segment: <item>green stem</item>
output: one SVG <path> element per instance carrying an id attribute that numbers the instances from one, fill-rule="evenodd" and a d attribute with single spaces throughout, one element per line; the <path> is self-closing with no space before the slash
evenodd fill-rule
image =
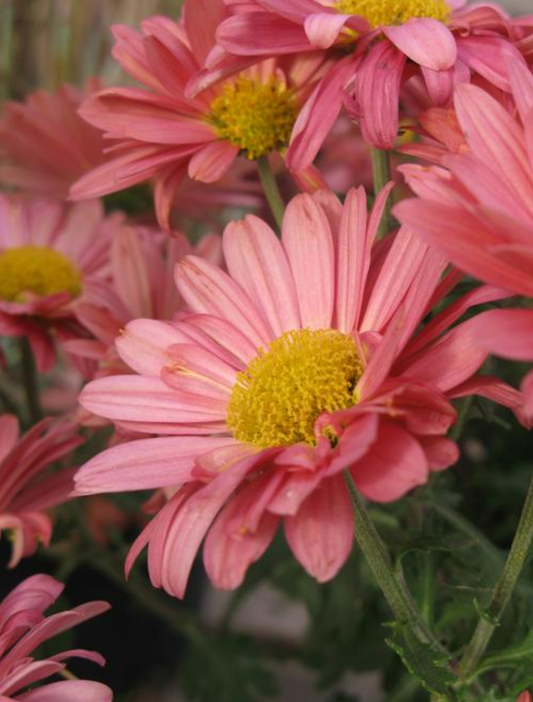
<path id="1" fill-rule="evenodd" d="M 257 164 L 261 182 L 265 195 L 275 220 L 279 228 L 281 227 L 285 210 L 285 206 L 267 156 L 263 156 L 257 159 Z"/>
<path id="2" fill-rule="evenodd" d="M 473 402 L 474 396 L 470 395 L 461 399 L 459 406 L 458 417 L 456 422 L 451 429 L 449 433 L 449 438 L 454 441 L 458 441 L 467 422 L 470 409 Z"/>
<path id="3" fill-rule="evenodd" d="M 35 423 L 42 419 L 43 415 L 40 403 L 39 392 L 39 377 L 36 366 L 33 352 L 27 338 L 22 337 L 20 341 L 20 345 L 22 369 L 22 380 L 26 398 L 28 413 L 31 422 Z"/>
<path id="4" fill-rule="evenodd" d="M 421 640 L 434 645 L 441 649 L 441 645 L 431 632 L 416 605 L 402 576 L 395 571 L 386 547 L 375 527 L 359 495 L 349 471 L 345 471 L 345 477 L 351 498 L 355 519 L 355 530 L 357 537 L 357 544 L 361 549 L 373 573 L 375 578 L 398 622 L 409 626 L 415 630 Z"/>
<path id="5" fill-rule="evenodd" d="M 390 182 L 391 176 L 389 151 L 385 151 L 377 148 L 371 148 L 371 155 L 373 175 L 374 191 L 375 196 Z M 391 197 L 389 196 L 386 203 L 381 221 L 378 228 L 377 235 L 378 240 L 387 235 L 391 228 L 391 214 L 392 206 Z"/>
<path id="6" fill-rule="evenodd" d="M 533 478 L 532 478 L 517 530 L 502 573 L 493 591 L 491 599 L 485 614 L 481 616 L 472 638 L 465 651 L 460 666 L 461 677 L 467 680 L 481 659 L 502 616 L 504 611 L 510 600 L 527 557 L 533 538 Z"/>

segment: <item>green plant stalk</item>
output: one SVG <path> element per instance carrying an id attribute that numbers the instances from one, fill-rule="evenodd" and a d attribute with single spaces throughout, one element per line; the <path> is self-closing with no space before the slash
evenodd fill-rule
<path id="1" fill-rule="evenodd" d="M 481 659 L 502 616 L 504 611 L 510 600 L 525 563 L 533 538 L 533 479 L 532 477 L 517 530 L 502 573 L 493 591 L 485 616 L 481 616 L 471 640 L 466 649 L 460 664 L 460 676 L 464 679 L 469 679 Z"/>
<path id="2" fill-rule="evenodd" d="M 40 403 L 39 390 L 39 377 L 36 366 L 33 352 L 27 338 L 23 337 L 20 340 L 20 349 L 22 369 L 22 379 L 26 400 L 29 418 L 31 423 L 35 423 L 42 419 L 43 415 Z"/>
<path id="3" fill-rule="evenodd" d="M 386 599 L 398 622 L 412 627 L 416 632 L 421 640 L 432 644 L 442 650 L 442 647 L 427 625 L 408 589 L 403 577 L 394 570 L 393 565 L 385 545 L 374 525 L 358 493 L 349 471 L 345 471 L 345 479 L 348 486 L 354 512 L 357 543 L 364 555 Z"/>
<path id="4" fill-rule="evenodd" d="M 390 157 L 390 152 L 375 148 L 371 148 L 371 154 L 374 188 L 375 197 L 391 180 Z M 391 229 L 391 224 L 392 214 L 391 216 L 392 203 L 390 194 L 386 202 L 382 218 L 377 230 L 377 240 L 381 239 L 388 234 Z"/>
<path id="5" fill-rule="evenodd" d="M 257 161 L 257 165 L 263 190 L 277 225 L 281 229 L 283 219 L 285 210 L 285 206 L 278 187 L 274 174 L 272 170 L 267 156 L 261 156 Z"/>

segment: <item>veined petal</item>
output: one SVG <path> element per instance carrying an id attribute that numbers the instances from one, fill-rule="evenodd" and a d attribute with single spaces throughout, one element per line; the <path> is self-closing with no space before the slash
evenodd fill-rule
<path id="1" fill-rule="evenodd" d="M 451 32 L 443 23 L 431 18 L 414 18 L 403 24 L 383 27 L 382 31 L 397 48 L 410 59 L 421 66 L 434 70 L 441 71 L 452 68 L 457 58 L 457 49 L 455 39 Z"/>

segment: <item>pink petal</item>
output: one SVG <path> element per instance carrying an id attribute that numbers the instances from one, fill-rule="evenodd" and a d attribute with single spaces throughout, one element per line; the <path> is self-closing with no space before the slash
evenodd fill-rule
<path id="1" fill-rule="evenodd" d="M 410 59 L 421 66 L 438 71 L 448 70 L 452 68 L 457 58 L 457 49 L 454 36 L 443 23 L 431 18 L 414 18 L 403 24 L 383 27 L 382 31 L 397 48 Z"/>
<path id="2" fill-rule="evenodd" d="M 427 459 L 429 469 L 433 471 L 441 471 L 453 465 L 459 460 L 460 454 L 459 449 L 456 443 L 444 437 L 426 437 L 421 440 L 421 444 Z"/>
<path id="3" fill-rule="evenodd" d="M 283 223 L 282 241 L 290 263 L 298 297 L 302 326 L 317 329 L 328 329 L 331 325 L 334 302 L 334 252 L 332 235 L 328 221 L 323 211 L 309 195 L 298 195 L 288 204 Z"/>
<path id="4" fill-rule="evenodd" d="M 362 494 L 370 500 L 377 502 L 390 502 L 398 499 L 417 486 L 425 484 L 427 480 L 428 470 L 427 460 L 420 445 L 411 434 L 392 422 L 384 421 L 380 424 L 378 439 L 372 448 L 359 463 L 352 467 L 351 472 L 354 482 Z"/>
<path id="5" fill-rule="evenodd" d="M 282 246 L 275 234 L 263 221 L 249 214 L 244 220 L 230 223 L 226 228 L 223 239 L 224 253 L 230 275 L 243 287 L 257 307 L 263 310 L 275 336 L 279 336 L 284 332 L 300 328 L 300 318 L 297 295 L 290 267 Z"/>
<path id="6" fill-rule="evenodd" d="M 328 49 L 336 42 L 345 24 L 351 19 L 352 15 L 338 13 L 340 12 L 330 13 L 323 12 L 318 14 L 312 14 L 306 17 L 304 25 L 305 31 L 311 43 L 315 46 L 322 49 Z"/>
<path id="7" fill-rule="evenodd" d="M 19 425 L 17 417 L 13 415 L 5 414 L 0 417 L 0 462 L 2 461 L 16 444 L 19 434 Z"/>
<path id="8" fill-rule="evenodd" d="M 89 681 L 75 680 L 77 681 L 63 681 L 49 684 L 18 696 L 18 699 L 25 702 L 73 702 L 74 699 L 77 702 L 110 702 L 113 698 L 113 691 L 108 687 L 100 683 Z"/>
<path id="9" fill-rule="evenodd" d="M 309 574 L 320 582 L 325 582 L 333 578 L 344 564 L 351 551 L 354 535 L 354 524 L 352 508 L 347 488 L 342 475 L 324 481 L 306 500 L 294 517 L 285 517 L 285 532 L 288 544 L 297 559 Z"/>
<path id="10" fill-rule="evenodd" d="M 509 310 L 490 310 L 479 315 L 472 321 L 473 331 L 477 344 L 486 351 L 507 358 L 520 361 L 533 361 L 533 310 Z"/>
<path id="11" fill-rule="evenodd" d="M 81 495 L 138 490 L 154 489 L 174 485 L 178 485 L 193 480 L 191 473 L 194 467 L 196 458 L 203 453 L 225 446 L 233 445 L 234 440 L 226 437 L 215 438 L 209 437 L 158 437 L 137 440 L 109 448 L 88 461 L 76 474 L 76 495 Z"/>
<path id="12" fill-rule="evenodd" d="M 311 50 L 311 46 L 303 27 L 297 25 L 271 13 L 240 13 L 222 23 L 217 32 L 217 39 L 221 46 L 230 53 L 239 56 L 263 56 L 282 55 Z"/>
<path id="13" fill-rule="evenodd" d="M 116 340 L 116 348 L 123 361 L 137 373 L 148 376 L 160 377 L 161 369 L 171 363 L 171 355 L 169 349 L 172 345 L 189 341 L 186 336 L 170 323 L 149 319 L 137 319 L 127 324 L 123 332 Z"/>
<path id="14" fill-rule="evenodd" d="M 188 168 L 188 174 L 190 178 L 206 183 L 212 183 L 218 181 L 223 177 L 233 164 L 239 152 L 239 147 L 231 145 L 230 143 L 220 140 L 206 145 L 191 158 Z"/>

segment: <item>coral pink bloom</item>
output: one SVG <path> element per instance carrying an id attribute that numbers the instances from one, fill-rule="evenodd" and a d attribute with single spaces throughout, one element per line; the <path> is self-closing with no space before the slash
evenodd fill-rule
<path id="1" fill-rule="evenodd" d="M 101 375 L 128 371 L 118 355 L 115 348 L 115 339 L 127 322 L 140 317 L 171 320 L 183 306 L 183 301 L 174 283 L 174 269 L 177 262 L 187 254 L 194 253 L 217 265 L 222 261 L 221 237 L 215 234 L 204 236 L 196 247 L 192 247 L 184 235 L 177 233 L 172 238 L 146 227 L 124 226 L 113 238 L 110 260 L 111 264 L 112 284 L 105 307 L 91 302 L 82 302 L 76 306 L 76 315 L 81 324 L 92 333 L 95 339 L 80 339 L 65 343 L 65 348 L 70 352 L 99 362 Z"/>
<path id="2" fill-rule="evenodd" d="M 3 114 L 0 118 L 0 183 L 32 193 L 66 199 L 71 185 L 85 173 L 104 162 L 102 131 L 91 126 L 77 114 L 80 104 L 88 97 L 102 87 L 96 80 L 88 83 L 83 91 L 68 85 L 61 86 L 54 94 L 41 90 L 29 94 L 24 103 L 8 102 L 3 109 Z"/>
<path id="3" fill-rule="evenodd" d="M 44 420 L 36 425 L 20 438 L 18 422 L 15 416 L 5 414 L 0 416 L 0 531 L 10 530 L 13 535 L 13 548 L 10 566 L 15 566 L 22 557 L 30 555 L 36 550 L 39 540 L 48 546 L 52 531 L 51 521 L 44 512 L 51 507 L 65 501 L 72 490 L 72 469 L 46 474 L 47 467 L 65 457 L 84 441 L 76 434 L 76 426 L 69 422 L 59 422 L 54 425 L 50 420 Z"/>
<path id="4" fill-rule="evenodd" d="M 530 693 L 526 691 L 522 693 L 521 693 L 517 699 L 516 702 L 532 702 L 532 697 Z"/>
<path id="5" fill-rule="evenodd" d="M 236 13 L 222 23 L 217 33 L 218 42 L 227 53 L 243 58 L 286 55 L 313 49 L 335 57 L 334 66 L 321 81 L 302 110 L 294 128 L 287 157 L 289 168 L 300 169 L 310 165 L 345 101 L 351 117 L 358 119 L 365 139 L 377 148 L 392 149 L 397 138 L 402 85 L 417 76 L 424 84 L 433 104 L 442 106 L 451 101 L 454 84 L 469 81 L 472 74 L 479 74 L 500 89 L 510 91 L 507 60 L 525 61 L 513 43 L 526 32 L 518 22 L 512 24 L 504 12 L 493 5 L 480 5 L 464 8 L 465 0 L 427 0 L 423 2 L 376 0 L 254 0 L 241 4 L 226 0 Z M 220 52 L 209 57 L 210 72 L 215 75 Z"/>
<path id="6" fill-rule="evenodd" d="M 83 680 L 68 680 L 46 683 L 38 687 L 34 685 L 66 670 L 65 659 L 73 657 L 86 659 L 103 666 L 106 662 L 100 654 L 82 649 L 68 650 L 45 659 L 36 660 L 32 654 L 42 643 L 108 610 L 109 606 L 106 602 L 96 601 L 83 604 L 71 610 L 62 611 L 46 617 L 44 613 L 59 597 L 65 587 L 49 575 L 39 574 L 27 578 L 9 593 L 0 604 L 0 701 L 5 702 L 14 701 L 37 702 L 111 702 L 113 695 L 109 687 L 100 683 Z"/>
<path id="7" fill-rule="evenodd" d="M 89 198 L 120 190 L 151 178 L 155 179 L 155 203 L 160 224 L 167 230 L 170 206 L 176 190 L 185 177 L 208 183 L 217 181 L 229 170 L 240 152 L 252 160 L 286 148 L 300 106 L 320 77 L 324 62 L 320 55 L 265 61 L 254 66 L 192 98 L 185 96 L 186 86 L 202 68 L 206 56 L 214 44 L 214 29 L 226 13 L 221 0 L 211 0 L 207 3 L 196 0 L 186 0 L 182 25 L 160 16 L 148 19 L 142 24 L 142 35 L 125 26 L 116 26 L 114 55 L 126 72 L 150 89 L 115 88 L 102 91 L 82 105 L 81 114 L 87 121 L 105 131 L 106 138 L 113 141 L 113 158 L 80 180 L 70 192 L 74 199 Z"/>
<path id="8" fill-rule="evenodd" d="M 533 77 L 527 68 L 519 63 L 509 66 L 519 120 L 515 120 L 495 99 L 477 87 L 465 85 L 457 88 L 455 102 L 457 118 L 469 148 L 468 152 L 441 158 L 441 163 L 449 169 L 405 166 L 403 170 L 411 186 L 419 198 L 401 202 L 394 210 L 399 218 L 469 274 L 517 294 L 533 298 Z M 517 310 L 513 311 L 491 311 L 480 316 L 477 325 L 478 340 L 489 350 L 512 359 L 533 360 L 533 310 Z M 533 417 L 533 373 L 524 382 L 528 415 Z"/>
<path id="9" fill-rule="evenodd" d="M 173 324 L 144 319 L 131 322 L 117 342 L 118 352 L 137 374 L 93 380 L 80 395 L 81 405 L 125 428 L 158 436 L 114 447 L 90 460 L 76 475 L 77 494 L 181 486 L 139 537 L 128 558 L 128 570 L 146 543 L 152 583 L 181 598 L 193 560 L 205 535 L 204 560 L 210 579 L 221 588 L 238 587 L 249 565 L 262 555 L 282 521 L 290 548 L 305 569 L 321 582 L 333 577 L 346 560 L 352 545 L 354 520 L 342 472 L 348 467 L 358 488 L 369 499 L 387 503 L 426 481 L 430 471 L 444 469 L 457 460 L 457 446 L 445 436 L 457 416 L 448 398 L 476 391 L 517 404 L 512 390 L 489 378 L 472 378 L 487 356 L 473 345 L 470 321 L 447 330 L 469 306 L 506 295 L 495 288 L 480 288 L 436 316 L 420 334 L 414 333 L 429 310 L 453 285 L 454 277 L 440 280 L 447 262 L 405 230 L 376 246 L 372 246 L 389 187 L 380 193 L 369 217 L 364 189 L 350 191 L 344 207 L 330 191 L 295 197 L 286 210 L 281 243 L 263 221 L 253 216 L 228 225 L 222 241 L 229 274 L 200 258 L 188 255 L 177 268 L 177 285 L 192 313 Z"/>
<path id="10" fill-rule="evenodd" d="M 45 199 L 26 200 L 21 197 L 0 195 L 0 332 L 8 336 L 24 336 L 28 338 L 41 371 L 49 369 L 55 360 L 52 330 L 60 341 L 84 335 L 84 331 L 74 318 L 73 309 L 83 300 L 101 300 L 107 293 L 109 269 L 108 258 L 112 236 L 121 224 L 122 216 L 118 214 L 105 217 L 101 203 L 96 201 L 67 206 L 58 201 Z"/>

